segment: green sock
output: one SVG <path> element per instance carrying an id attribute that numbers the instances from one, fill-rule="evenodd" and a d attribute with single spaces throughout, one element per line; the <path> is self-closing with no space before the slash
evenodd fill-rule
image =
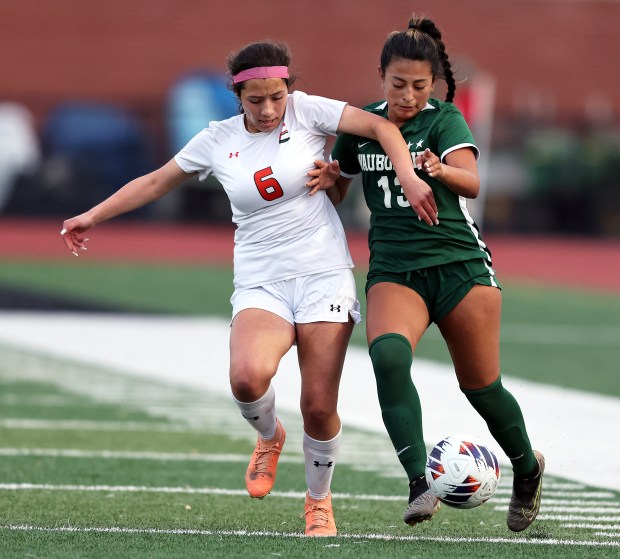
<path id="1" fill-rule="evenodd" d="M 411 378 L 412 350 L 410 343 L 403 335 L 390 333 L 378 337 L 368 346 L 376 380 L 378 396 L 384 423 L 399 459 L 407 474 L 410 481 L 424 474 L 427 455 L 423 437 L 422 414 L 419 396 Z"/>
<path id="2" fill-rule="evenodd" d="M 480 390 L 469 390 L 461 389 L 471 404 L 486 422 L 490 432 L 509 458 L 512 464 L 514 473 L 518 475 L 530 473 L 536 467 L 536 460 L 527 433 L 523 416 L 519 404 L 509 391 L 504 388 L 500 376 L 494 383 Z"/>

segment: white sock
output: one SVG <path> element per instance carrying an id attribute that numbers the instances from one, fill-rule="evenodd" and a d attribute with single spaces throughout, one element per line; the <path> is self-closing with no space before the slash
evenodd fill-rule
<path id="1" fill-rule="evenodd" d="M 322 441 L 316 440 L 310 437 L 304 432 L 303 443 L 303 448 L 305 459 L 306 478 L 308 487 L 309 496 L 315 499 L 325 499 L 329 493 L 334 469 L 338 455 L 340 444 L 342 428 L 337 435 L 333 439 L 326 441 Z"/>
<path id="2" fill-rule="evenodd" d="M 275 391 L 271 384 L 266 393 L 254 402 L 246 403 L 238 401 L 233 395 L 233 399 L 240 410 L 242 415 L 251 426 L 258 432 L 262 439 L 267 440 L 273 439 L 277 428 L 277 423 L 275 409 Z"/>

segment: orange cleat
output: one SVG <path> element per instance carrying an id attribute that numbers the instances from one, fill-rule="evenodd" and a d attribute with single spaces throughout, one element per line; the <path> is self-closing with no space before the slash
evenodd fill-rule
<path id="1" fill-rule="evenodd" d="M 277 426 L 274 438 L 268 441 L 263 439 L 259 436 L 256 446 L 246 472 L 245 481 L 248 492 L 252 498 L 257 498 L 261 499 L 267 495 L 272 489 L 275 482 L 278 462 L 286 436 L 285 430 L 278 419 Z"/>
<path id="2" fill-rule="evenodd" d="M 324 499 L 319 500 L 311 498 L 307 492 L 305 503 L 305 511 L 304 515 L 306 519 L 306 524 L 305 535 L 309 537 L 325 537 L 338 535 L 333 514 L 331 499 L 331 493 Z"/>

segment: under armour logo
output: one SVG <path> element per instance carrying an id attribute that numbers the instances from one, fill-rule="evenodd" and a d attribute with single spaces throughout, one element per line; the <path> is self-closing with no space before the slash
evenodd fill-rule
<path id="1" fill-rule="evenodd" d="M 330 311 L 334 312 L 339 312 L 341 311 L 341 307 L 342 306 L 338 305 L 331 304 L 330 307 Z"/>
<path id="2" fill-rule="evenodd" d="M 330 461 L 327 463 L 323 464 L 318 461 L 314 461 L 314 466 L 318 468 L 319 466 L 323 466 L 329 468 L 333 466 L 333 462 L 331 461 Z"/>
<path id="3" fill-rule="evenodd" d="M 239 156 L 239 152 L 230 152 L 229 157 L 230 158 L 234 157 L 238 157 Z"/>

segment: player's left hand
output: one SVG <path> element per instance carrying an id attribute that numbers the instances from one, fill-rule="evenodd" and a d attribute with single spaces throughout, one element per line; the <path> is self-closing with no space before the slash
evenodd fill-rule
<path id="1" fill-rule="evenodd" d="M 340 169 L 338 161 L 328 162 L 320 160 L 314 160 L 315 169 L 310 170 L 307 175 L 313 178 L 305 185 L 312 190 L 310 190 L 309 195 L 313 195 L 320 190 L 325 190 L 333 187 L 340 176 Z"/>
<path id="2" fill-rule="evenodd" d="M 428 148 L 422 153 L 422 154 L 416 157 L 416 167 L 423 170 L 431 177 L 438 179 L 442 178 L 444 170 L 440 158 L 436 155 Z"/>

